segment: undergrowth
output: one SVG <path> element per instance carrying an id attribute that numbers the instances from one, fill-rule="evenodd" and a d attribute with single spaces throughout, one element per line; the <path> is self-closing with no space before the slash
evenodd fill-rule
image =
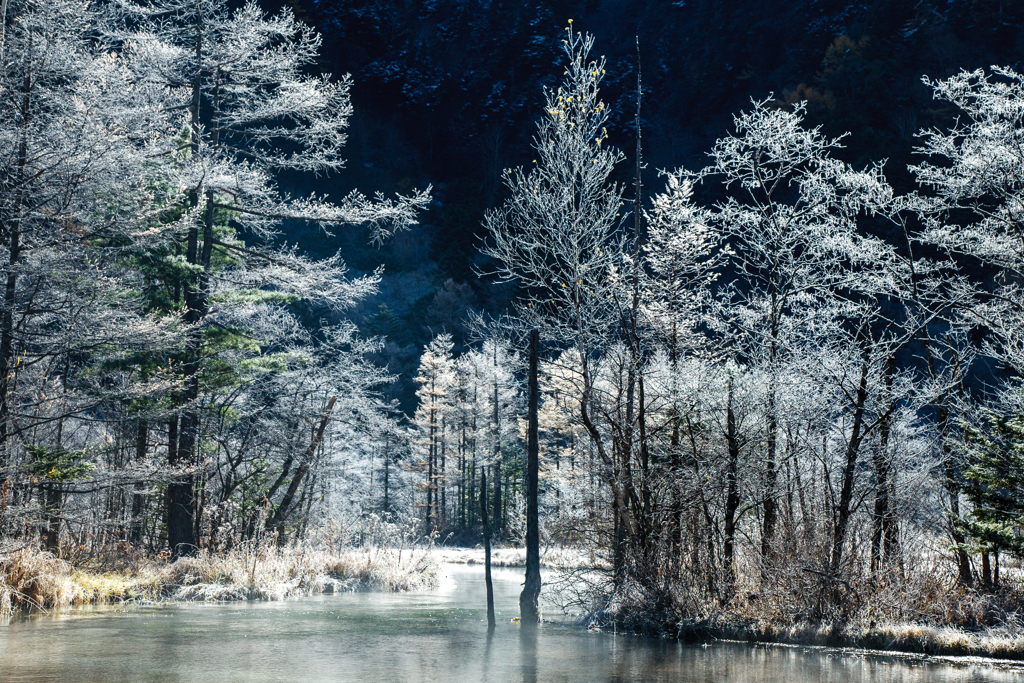
<path id="1" fill-rule="evenodd" d="M 932 655 L 979 656 L 1007 659 L 1024 659 L 1024 594 L 1018 581 L 1004 581 L 1001 587 L 966 587 L 938 571 L 897 571 L 838 579 L 794 564 L 775 568 L 765 580 L 757 575 L 741 575 L 731 589 L 707 575 L 661 572 L 615 581 L 611 571 L 575 570 L 562 572 L 556 586 L 565 605 L 582 609 L 581 624 L 593 628 L 613 628 L 694 642 L 723 639 L 883 650 Z"/>

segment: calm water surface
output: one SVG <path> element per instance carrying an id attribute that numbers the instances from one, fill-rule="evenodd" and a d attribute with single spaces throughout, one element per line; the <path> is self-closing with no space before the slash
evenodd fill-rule
<path id="1" fill-rule="evenodd" d="M 522 570 L 494 570 L 498 628 L 490 640 L 486 634 L 482 567 L 447 566 L 440 590 L 406 594 L 346 594 L 272 603 L 245 603 L 80 611 L 65 615 L 25 618 L 0 629 L 0 681 L 110 682 L 115 681 L 402 681 L 421 682 L 670 681 L 688 683 L 823 683 L 870 682 L 874 683 L 1024 681 L 1024 676 L 981 665 L 962 667 L 789 648 L 720 643 L 692 647 L 637 637 L 582 631 L 565 624 L 547 623 L 532 638 L 509 621 L 517 612 Z"/>

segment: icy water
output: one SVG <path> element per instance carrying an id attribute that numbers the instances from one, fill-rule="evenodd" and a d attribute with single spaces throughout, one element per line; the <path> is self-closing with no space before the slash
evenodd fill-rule
<path id="1" fill-rule="evenodd" d="M 406 594 L 346 594 L 272 603 L 217 604 L 117 610 L 100 609 L 22 619 L 0 629 L 0 681 L 112 682 L 117 681 L 187 682 L 254 681 L 398 681 L 452 683 L 472 682 L 631 681 L 802 683 L 1023 681 L 1024 676 L 979 664 L 966 667 L 793 648 L 718 643 L 690 646 L 625 635 L 583 631 L 564 623 L 545 623 L 532 637 L 510 621 L 517 612 L 522 570 L 494 570 L 498 627 L 490 640 L 486 632 L 482 567 L 447 566 L 439 590 Z"/>

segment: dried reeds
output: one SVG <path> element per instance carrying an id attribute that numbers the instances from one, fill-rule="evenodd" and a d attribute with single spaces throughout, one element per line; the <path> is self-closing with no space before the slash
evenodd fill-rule
<path id="1" fill-rule="evenodd" d="M 138 564 L 128 571 L 78 570 L 50 553 L 31 548 L 25 548 L 0 556 L 0 618 L 8 618 L 16 612 L 62 610 L 83 604 L 140 601 L 175 601 L 276 600 L 305 595 L 361 590 L 406 591 L 436 586 L 438 578 L 438 562 L 424 549 L 401 552 L 390 549 L 333 551 L 301 546 L 280 549 L 271 543 L 239 547 L 223 553 L 205 552 L 164 565 L 156 561 Z"/>
<path id="2" fill-rule="evenodd" d="M 15 611 L 34 609 L 42 610 L 65 609 L 85 602 L 88 596 L 81 586 L 73 580 L 74 571 L 69 564 L 58 559 L 51 554 L 26 548 L 0 556 L 0 618 L 7 618 Z"/>

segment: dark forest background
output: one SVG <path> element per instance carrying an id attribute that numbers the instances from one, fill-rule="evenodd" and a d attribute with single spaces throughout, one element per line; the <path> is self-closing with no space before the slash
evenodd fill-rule
<path id="1" fill-rule="evenodd" d="M 561 79 L 561 38 L 570 18 L 575 29 L 596 35 L 596 51 L 609 59 L 603 94 L 612 111 L 608 139 L 627 153 L 620 180 L 632 182 L 638 64 L 642 72 L 642 131 L 646 187 L 658 192 L 657 170 L 684 166 L 694 171 L 706 164 L 706 153 L 750 100 L 807 101 L 807 121 L 832 136 L 849 132 L 841 157 L 859 167 L 886 158 L 889 181 L 901 192 L 913 189 L 907 164 L 914 162 L 915 134 L 924 127 L 948 128 L 956 112 L 947 104 L 934 101 L 921 76 L 937 78 L 994 64 L 1020 69 L 1024 47 L 1024 2 L 1013 0 L 878 0 L 862 3 L 820 0 L 768 3 L 752 0 L 580 0 L 511 2 L 502 0 L 280 0 L 261 4 L 270 12 L 286 4 L 323 35 L 322 70 L 336 74 L 351 73 L 354 83 L 347 170 L 333 178 L 281 178 L 282 188 L 342 195 L 353 187 L 390 193 L 433 185 L 434 202 L 416 227 L 378 245 L 370 244 L 368 232 L 341 229 L 328 236 L 313 226 L 287 225 L 285 238 L 320 257 L 341 249 L 353 270 L 367 271 L 386 266 L 380 293 L 352 313 L 364 334 L 386 335 L 387 345 L 377 359 L 400 377 L 387 391 L 409 412 L 415 403 L 413 379 L 423 345 L 442 330 L 453 333 L 458 349 L 468 341 L 464 320 L 470 311 L 494 314 L 503 310 L 516 292 L 477 276 L 486 266 L 478 252 L 484 212 L 503 201 L 502 169 L 531 163 L 531 142 L 544 91 Z"/>

